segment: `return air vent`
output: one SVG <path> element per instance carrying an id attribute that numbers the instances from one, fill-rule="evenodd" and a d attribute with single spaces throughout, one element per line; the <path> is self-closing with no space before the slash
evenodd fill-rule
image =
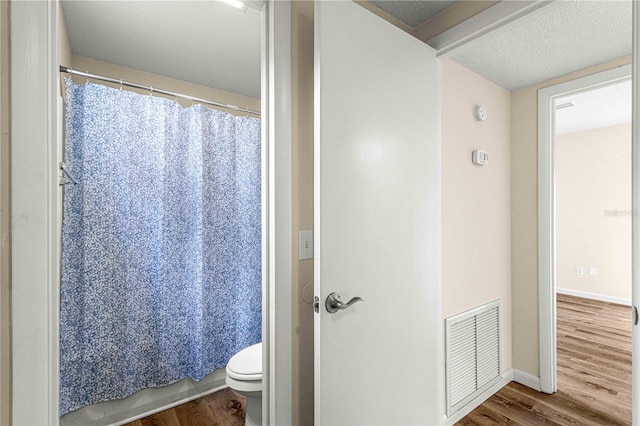
<path id="1" fill-rule="evenodd" d="M 499 307 L 499 300 L 492 302 L 463 313 L 445 319 L 446 347 L 447 416 L 450 416 L 500 379 Z"/>

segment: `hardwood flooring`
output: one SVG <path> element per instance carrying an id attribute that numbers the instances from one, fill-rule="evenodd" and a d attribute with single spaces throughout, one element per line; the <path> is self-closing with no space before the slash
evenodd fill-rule
<path id="1" fill-rule="evenodd" d="M 586 426 L 619 425 L 631 425 L 631 316 L 629 307 L 558 294 L 557 299 L 557 333 L 558 391 L 551 395 L 539 393 L 515 382 L 510 383 L 461 420 L 456 425 L 582 425 Z"/>
<path id="2" fill-rule="evenodd" d="M 124 425 L 125 426 L 240 426 L 244 425 L 245 408 L 246 399 L 229 389 L 225 389 L 209 395 L 172 408 Z"/>
<path id="3" fill-rule="evenodd" d="M 558 294 L 557 301 L 558 390 L 554 395 L 542 394 L 513 381 L 456 424 L 461 426 L 480 425 L 568 425 L 577 426 L 631 425 L 631 319 L 629 307 Z M 245 399 L 228 389 L 125 425 L 130 426 L 238 426 L 244 424 L 244 413 Z"/>

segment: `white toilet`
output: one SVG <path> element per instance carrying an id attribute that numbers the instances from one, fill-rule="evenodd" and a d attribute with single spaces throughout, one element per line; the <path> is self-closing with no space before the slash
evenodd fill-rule
<path id="1" fill-rule="evenodd" d="M 246 405 L 246 410 L 245 425 L 252 426 L 258 426 L 262 425 L 262 342 L 243 349 L 234 355 L 229 361 L 226 367 L 226 384 L 232 389 L 247 398 Z"/>

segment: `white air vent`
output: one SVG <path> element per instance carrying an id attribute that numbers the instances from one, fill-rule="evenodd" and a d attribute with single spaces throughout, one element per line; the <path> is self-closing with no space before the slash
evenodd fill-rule
<path id="1" fill-rule="evenodd" d="M 455 316 L 445 319 L 446 337 L 446 371 L 447 393 L 447 416 L 450 416 L 500 379 L 499 307 L 499 300 L 492 302 Z"/>

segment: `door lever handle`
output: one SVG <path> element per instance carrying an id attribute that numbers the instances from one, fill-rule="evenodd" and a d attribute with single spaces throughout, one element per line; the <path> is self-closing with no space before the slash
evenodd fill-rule
<path id="1" fill-rule="evenodd" d="M 340 295 L 334 292 L 334 293 L 329 294 L 326 300 L 325 305 L 326 309 L 329 313 L 333 313 L 346 309 L 355 303 L 361 301 L 365 301 L 359 297 L 355 297 L 350 300 L 346 303 L 342 302 Z"/>

